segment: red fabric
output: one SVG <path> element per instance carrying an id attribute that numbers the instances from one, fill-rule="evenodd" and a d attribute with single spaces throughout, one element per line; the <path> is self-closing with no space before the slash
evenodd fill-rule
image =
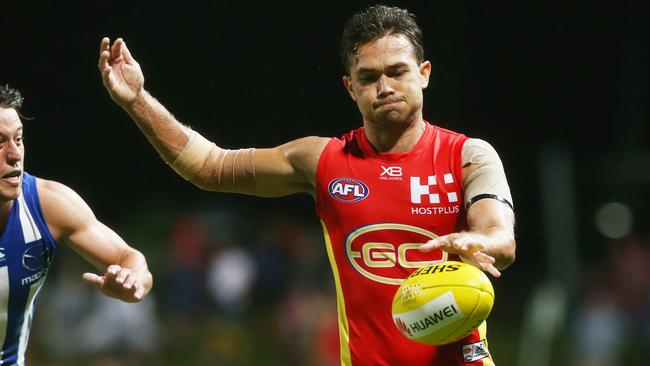
<path id="1" fill-rule="evenodd" d="M 416 269 L 443 259 L 443 252 L 420 253 L 413 244 L 426 242 L 431 236 L 428 232 L 441 236 L 455 231 L 462 209 L 462 179 L 461 152 L 466 136 L 428 124 L 425 132 L 412 151 L 405 153 L 376 153 L 366 137 L 363 127 L 331 140 L 323 152 L 318 164 L 316 210 L 329 235 L 336 264 L 349 328 L 349 343 L 352 365 L 465 365 L 462 360 L 462 344 L 475 342 L 479 333 L 468 336 L 466 340 L 442 347 L 426 346 L 410 340 L 401 334 L 393 323 L 391 312 L 392 300 L 400 282 Z"/>

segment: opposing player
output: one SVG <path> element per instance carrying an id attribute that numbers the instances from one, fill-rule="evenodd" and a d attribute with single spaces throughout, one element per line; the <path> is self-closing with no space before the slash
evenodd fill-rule
<path id="1" fill-rule="evenodd" d="M 152 278 L 143 255 L 138 251 L 128 246 L 115 232 L 98 221 L 89 207 L 73 190 L 60 183 L 35 177 L 24 171 L 24 155 L 25 151 L 23 126 L 19 112 L 23 99 L 18 91 L 7 86 L 0 86 L 0 346 L 0 365 L 24 365 L 26 350 L 36 302 L 58 243 L 64 242 L 104 274 L 84 273 L 81 277 L 108 296 L 128 302 L 139 302 L 152 288 Z"/>
<path id="2" fill-rule="evenodd" d="M 431 65 L 423 56 L 421 33 L 413 15 L 403 9 L 374 5 L 347 21 L 343 34 L 341 53 L 346 72 L 342 82 L 362 114 L 363 126 L 339 138 L 305 137 L 274 148 L 229 150 L 220 148 L 177 120 L 145 89 L 142 71 L 121 38 L 111 44 L 108 38 L 101 40 L 99 65 L 104 85 L 112 97 L 133 119 L 164 160 L 183 177 L 204 190 L 240 193 L 268 197 L 307 192 L 314 197 L 325 235 L 325 240 L 337 290 L 341 357 L 342 365 L 493 365 L 485 339 L 485 323 L 462 341 L 439 347 L 425 346 L 406 339 L 391 322 L 391 301 L 397 287 L 409 273 L 420 267 L 458 258 L 498 276 L 515 258 L 514 216 L 510 194 L 500 159 L 490 144 L 429 124 L 422 116 L 423 90 L 428 85 Z"/>

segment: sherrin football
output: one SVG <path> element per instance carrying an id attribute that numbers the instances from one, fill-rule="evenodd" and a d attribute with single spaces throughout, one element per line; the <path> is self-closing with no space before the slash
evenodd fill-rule
<path id="1" fill-rule="evenodd" d="M 468 335 L 484 321 L 490 313 L 494 302 L 494 291 L 491 283 L 487 276 L 479 269 L 469 264 L 455 261 L 447 261 L 431 266 L 421 268 L 413 272 L 399 287 L 394 297 L 392 305 L 392 314 L 393 320 L 398 329 L 407 337 L 415 341 L 429 345 L 442 345 L 454 342 Z"/>

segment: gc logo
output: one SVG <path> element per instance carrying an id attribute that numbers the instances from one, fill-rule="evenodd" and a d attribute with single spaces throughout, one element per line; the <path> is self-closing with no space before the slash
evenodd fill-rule
<path id="1" fill-rule="evenodd" d="M 421 253 L 418 248 L 423 243 L 438 236 L 427 230 L 413 226 L 395 223 L 383 223 L 364 226 L 351 232 L 346 239 L 346 253 L 349 261 L 356 271 L 368 279 L 385 284 L 400 285 L 412 271 L 409 269 L 430 266 L 447 260 L 447 253 L 443 251 L 437 252 Z"/>
<path id="2" fill-rule="evenodd" d="M 48 266 L 51 258 L 49 249 L 43 242 L 36 244 L 29 247 L 25 250 L 22 259 L 22 263 L 24 268 L 32 272 L 38 271 Z"/>

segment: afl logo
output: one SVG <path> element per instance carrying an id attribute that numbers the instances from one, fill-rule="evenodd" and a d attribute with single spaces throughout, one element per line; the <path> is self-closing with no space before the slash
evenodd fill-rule
<path id="1" fill-rule="evenodd" d="M 430 239 L 435 239 L 437 235 L 427 230 L 414 226 L 395 223 L 382 223 L 364 226 L 352 231 L 346 238 L 345 244 L 346 254 L 350 264 L 361 275 L 375 282 L 392 285 L 400 285 L 408 275 L 418 268 L 434 265 L 447 260 L 448 254 L 444 251 L 420 252 L 419 247 Z"/>
<path id="2" fill-rule="evenodd" d="M 337 200 L 343 202 L 356 202 L 364 199 L 369 195 L 369 190 L 366 184 L 358 180 L 351 178 L 336 178 L 329 183 L 328 188 L 331 195 Z"/>

